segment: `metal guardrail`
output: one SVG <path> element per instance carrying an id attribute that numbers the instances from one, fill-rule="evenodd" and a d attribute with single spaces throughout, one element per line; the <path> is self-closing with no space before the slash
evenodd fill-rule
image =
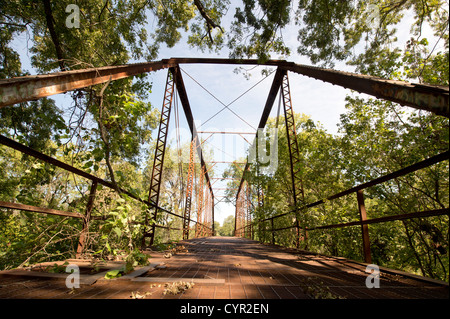
<path id="1" fill-rule="evenodd" d="M 428 217 L 444 215 L 449 215 L 449 208 L 431 210 L 381 217 L 367 220 L 364 203 L 363 190 L 368 188 L 411 173 L 449 159 L 450 152 L 447 151 L 422 161 L 362 184 L 356 186 L 335 194 L 326 198 L 303 206 L 291 211 L 262 219 L 253 220 L 251 224 L 246 225 L 236 230 L 241 230 L 241 233 L 250 234 L 253 239 L 255 228 L 265 222 L 270 221 L 270 225 L 269 229 L 260 229 L 260 231 L 272 233 L 271 243 L 275 244 L 275 232 L 291 229 L 297 229 L 297 234 L 300 234 L 300 229 L 304 231 L 310 231 L 322 229 L 340 228 L 354 226 L 361 226 L 362 230 L 364 257 L 365 261 L 369 263 L 371 262 L 370 244 L 368 240 L 369 237 L 367 225 L 372 224 L 423 217 Z M 297 225 L 293 225 L 286 227 L 278 228 L 274 228 L 274 220 L 301 211 L 303 212 L 309 208 L 315 207 L 324 203 L 353 193 L 357 193 L 357 198 L 359 209 L 359 221 L 310 227 L 300 227 Z"/>

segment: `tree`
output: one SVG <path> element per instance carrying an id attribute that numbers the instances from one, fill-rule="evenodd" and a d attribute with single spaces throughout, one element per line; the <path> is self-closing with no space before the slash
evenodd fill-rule
<path id="1" fill-rule="evenodd" d="M 218 235 L 221 236 L 232 236 L 234 235 L 235 219 L 235 218 L 232 214 L 224 219 L 223 225 L 219 228 L 218 229 Z"/>
<path id="2" fill-rule="evenodd" d="M 352 66 L 356 72 L 398 80 L 407 80 L 438 85 L 448 85 L 448 11 L 443 0 L 346 1 L 324 0 L 275 1 L 271 0 L 244 0 L 236 5 L 231 22 L 224 25 L 226 13 L 233 7 L 230 1 L 206 0 L 180 1 L 135 1 L 128 3 L 113 0 L 77 1 L 80 12 L 80 28 L 66 26 L 68 0 L 54 2 L 48 1 L 0 0 L 0 78 L 25 75 L 18 54 L 11 44 L 21 34 L 28 36 L 32 66 L 42 73 L 130 63 L 134 60 L 154 60 L 163 44 L 172 47 L 186 36 L 188 44 L 201 50 L 219 51 L 227 47 L 230 58 L 252 57 L 264 61 L 275 55 L 286 57 L 296 50 L 316 64 L 329 67 L 340 61 Z M 0 109 L 0 132 L 5 135 L 128 189 L 143 198 L 147 194 L 153 154 L 152 131 L 157 127 L 158 113 L 147 100 L 152 88 L 145 74 L 71 92 L 72 106 L 62 106 L 47 98 Z M 296 113 L 297 136 L 302 152 L 299 165 L 307 202 L 312 202 L 446 150 L 449 144 L 448 119 L 425 112 L 406 112 L 393 103 L 349 95 L 346 100 L 348 111 L 341 116 L 340 135 L 332 136 L 309 118 Z M 448 220 L 444 217 L 370 226 L 374 258 L 378 263 L 448 280 Z M 0 199 L 84 213 L 90 186 L 87 181 L 2 147 L 0 147 Z M 3 267 L 73 254 L 81 225 L 63 218 L 1 211 L 0 263 Z M 448 207 L 448 164 L 441 164 L 370 189 L 366 193 L 368 210 L 388 214 Z M 115 190 L 99 188 L 93 214 L 105 220 L 93 222 L 89 252 L 102 256 L 126 250 L 130 253 L 139 241 L 140 223 L 146 207 Z M 280 168 L 271 176 L 261 175 L 253 166 L 245 177 L 256 199 L 255 185 L 263 185 L 265 206 L 259 207 L 253 202 L 253 218 L 266 218 L 289 212 L 293 206 L 287 142 L 285 133 L 278 135 Z M 361 241 L 357 228 L 309 233 L 308 248 L 323 253 L 358 259 L 362 256 L 354 246 Z M 168 146 L 160 205 L 181 214 L 185 198 L 182 177 L 187 174 L 187 162 L 178 163 L 176 152 Z M 343 198 L 300 213 L 300 224 L 308 227 L 354 220 L 355 199 Z M 409 40 L 404 48 L 398 47 L 396 29 L 407 12 L 414 14 Z M 276 233 L 275 243 L 292 246 L 297 234 L 289 229 Z M 299 45 L 286 42 L 282 32 L 295 25 Z M 275 221 L 275 228 L 286 228 L 292 226 L 293 214 L 287 214 Z M 181 228 L 180 219 L 167 216 L 157 221 L 169 227 Z M 240 178 L 243 173 L 240 165 L 232 165 L 223 176 Z M 234 222 L 231 215 L 218 231 L 231 236 Z M 239 179 L 229 183 L 228 201 L 234 203 Z M 259 229 L 256 237 L 267 242 L 269 234 Z M 171 232 L 168 236 L 158 235 L 158 241 L 171 240 L 176 234 Z M 424 38 L 426 26 L 433 31 L 433 39 Z M 268 120 L 268 128 L 276 127 L 276 119 Z M 148 15 L 155 20 L 148 24 Z M 282 123 L 279 132 L 286 132 Z"/>

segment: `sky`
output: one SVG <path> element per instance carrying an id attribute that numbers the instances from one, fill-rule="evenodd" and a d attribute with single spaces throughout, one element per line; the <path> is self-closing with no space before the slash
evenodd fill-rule
<path id="1" fill-rule="evenodd" d="M 241 73 L 234 72 L 237 66 L 233 65 L 184 64 L 180 66 L 183 71 L 182 75 L 198 131 L 218 131 L 255 133 L 274 77 L 274 73 L 267 77 L 261 74 L 262 66 L 244 66 L 251 76 L 247 78 Z M 320 122 L 325 130 L 331 134 L 337 134 L 340 115 L 345 112 L 345 95 L 352 94 L 349 90 L 291 72 L 289 77 L 292 101 L 294 112 L 307 114 L 316 123 Z M 211 161 L 228 162 L 245 158 L 248 145 L 253 139 L 253 135 L 232 135 L 214 134 L 208 138 L 209 134 L 201 134 L 202 138 L 207 139 L 206 145 L 214 151 Z M 157 59 L 176 57 L 203 57 L 228 58 L 228 53 L 225 49 L 218 54 L 205 52 L 190 48 L 185 38 L 172 48 L 162 47 Z M 149 99 L 153 106 L 161 109 L 168 69 L 150 73 L 148 78 L 153 84 Z M 293 25 L 283 31 L 284 40 L 292 48 L 292 54 L 286 60 L 300 64 L 311 64 L 307 58 L 297 54 L 297 28 Z M 20 52 L 24 70 L 28 70 L 31 74 L 38 74 L 30 65 L 30 58 L 27 54 L 27 43 L 25 35 L 14 42 L 13 47 Z M 225 217 L 235 214 L 235 206 L 221 202 L 215 206 L 215 220 L 222 224 Z M 191 136 L 184 114 L 180 118 L 180 128 L 182 143 L 189 143 Z M 214 180 L 213 188 L 217 203 L 221 199 L 227 181 Z M 58 106 L 70 105 L 71 99 L 69 94 L 61 94 L 54 97 Z M 169 128 L 169 143 L 176 146 L 176 130 L 172 116 Z M 214 167 L 214 177 L 220 177 L 229 164 L 217 163 Z M 409 28 L 399 28 L 399 41 L 405 42 L 409 34 Z M 243 119 L 239 118 L 227 109 L 210 119 L 215 114 L 238 97 L 229 107 Z M 336 63 L 335 70 L 354 71 L 350 67 L 342 63 Z M 225 25 L 231 20 L 234 10 L 230 9 L 223 21 Z M 279 99 L 277 98 L 270 116 L 275 118 Z M 207 162 L 207 167 L 211 166 L 212 162 Z M 273 60 L 281 57 L 273 56 Z M 412 16 L 406 16 L 407 21 Z M 179 108 L 182 114 L 181 102 Z M 275 71 L 274 67 L 268 69 Z"/>

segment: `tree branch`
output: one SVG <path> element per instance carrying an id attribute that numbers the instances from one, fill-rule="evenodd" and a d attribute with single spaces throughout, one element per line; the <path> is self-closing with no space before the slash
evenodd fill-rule
<path id="1" fill-rule="evenodd" d="M 194 0 L 194 3 L 202 17 L 204 18 L 207 24 L 208 34 L 211 42 L 213 42 L 213 39 L 211 34 L 211 30 L 215 28 L 219 28 L 222 32 L 223 33 L 224 32 L 221 26 L 217 24 L 210 18 L 205 9 L 203 5 L 200 0 Z"/>
<path id="2" fill-rule="evenodd" d="M 61 71 L 66 71 L 66 68 L 64 62 L 64 57 L 62 49 L 60 44 L 59 39 L 56 33 L 53 22 L 54 20 L 51 7 L 50 0 L 43 0 L 43 2 L 45 14 L 47 25 L 47 27 L 50 33 L 52 41 L 55 47 L 56 53 Z"/>

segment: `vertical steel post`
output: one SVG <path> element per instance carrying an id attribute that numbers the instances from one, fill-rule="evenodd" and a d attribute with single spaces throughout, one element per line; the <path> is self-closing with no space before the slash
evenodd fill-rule
<path id="1" fill-rule="evenodd" d="M 154 159 L 148 199 L 149 202 L 155 205 L 155 207 L 151 215 L 151 220 L 156 221 L 158 211 L 157 207 L 159 202 L 160 189 L 162 177 L 165 152 L 167 136 L 174 90 L 174 83 L 171 71 L 169 71 L 167 77 L 165 92 L 161 114 L 157 140 L 156 143 Z M 144 232 L 142 242 L 142 246 L 145 247 L 145 238 L 150 237 L 150 246 L 153 244 L 155 232 L 155 222 L 153 222 L 149 230 L 147 231 L 149 220 L 148 213 L 145 217 Z"/>
<path id="2" fill-rule="evenodd" d="M 213 192 L 211 190 L 211 204 L 212 226 L 212 236 L 215 236 L 215 223 L 214 225 L 215 218 L 214 209 L 215 205 L 215 201 Z"/>
<path id="3" fill-rule="evenodd" d="M 88 199 L 88 201 L 86 207 L 86 212 L 83 221 L 83 225 L 82 230 L 80 234 L 79 241 L 77 248 L 76 258 L 81 258 L 82 255 L 85 251 L 87 238 L 89 230 L 89 225 L 91 217 L 92 210 L 94 205 L 95 197 L 97 188 L 97 184 L 98 184 L 96 180 L 93 180 L 91 185 L 90 192 Z"/>
<path id="4" fill-rule="evenodd" d="M 271 244 L 275 244 L 275 238 L 274 223 L 274 219 L 273 217 L 270 219 L 271 223 Z"/>
<path id="5" fill-rule="evenodd" d="M 283 70 L 283 79 L 281 87 L 281 91 L 284 109 L 288 144 L 289 148 L 290 164 L 292 186 L 295 215 L 295 224 L 297 233 L 296 236 L 296 247 L 298 248 L 300 244 L 300 226 L 299 221 L 298 206 L 300 203 L 304 203 L 304 194 L 302 178 L 301 179 L 299 166 L 300 160 L 300 154 L 297 139 L 294 116 L 292 105 L 288 76 L 287 71 Z"/>
<path id="6" fill-rule="evenodd" d="M 369 232 L 367 224 L 361 224 L 362 237 L 363 241 L 363 247 L 364 259 L 366 263 L 372 263 L 370 244 Z M 360 218 L 361 223 L 367 219 L 366 209 L 365 206 L 363 190 L 359 190 L 358 192 L 357 190 L 357 198 Z"/>

